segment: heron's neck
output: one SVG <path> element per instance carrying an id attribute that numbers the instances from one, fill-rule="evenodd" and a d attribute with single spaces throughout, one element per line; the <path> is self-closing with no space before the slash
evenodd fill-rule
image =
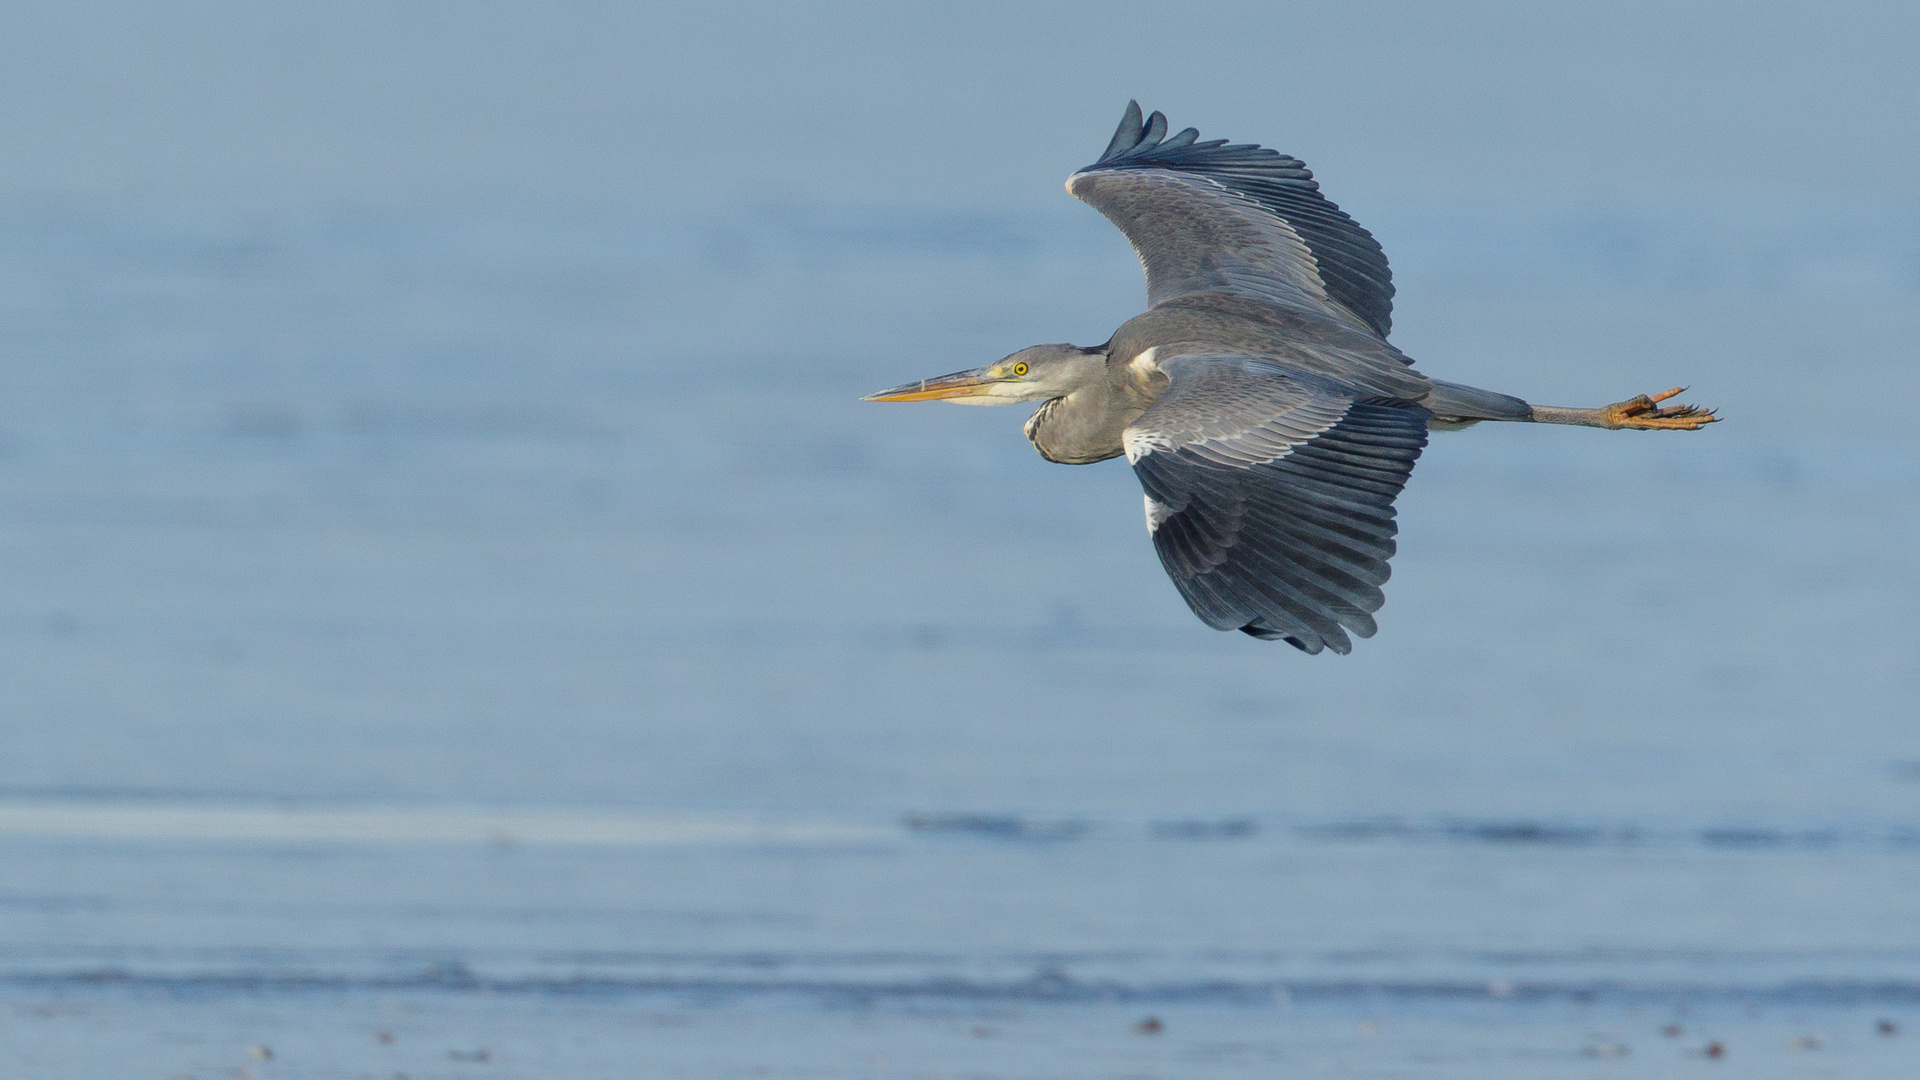
<path id="1" fill-rule="evenodd" d="M 1025 433 L 1041 455 L 1050 461 L 1065 464 L 1088 464 L 1117 456 L 1123 452 L 1122 435 L 1124 427 L 1139 415 L 1140 409 L 1123 394 L 1106 385 L 1098 384 L 1081 388 L 1065 396 L 1045 401 L 1024 426 Z"/>

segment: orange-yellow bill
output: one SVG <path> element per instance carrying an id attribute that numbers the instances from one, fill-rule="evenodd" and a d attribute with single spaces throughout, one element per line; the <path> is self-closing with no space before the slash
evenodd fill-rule
<path id="1" fill-rule="evenodd" d="M 989 368 L 976 368 L 892 388 L 863 398 L 868 401 L 912 401 L 935 400 L 977 396 L 1000 380 L 988 374 Z"/>

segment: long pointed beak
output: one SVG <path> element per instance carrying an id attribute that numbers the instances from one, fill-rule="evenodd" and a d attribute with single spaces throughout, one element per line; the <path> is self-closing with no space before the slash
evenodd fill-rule
<path id="1" fill-rule="evenodd" d="M 895 402 L 933 400 L 980 396 L 1002 380 L 989 374 L 991 368 L 983 367 L 907 384 L 864 397 L 865 401 Z"/>

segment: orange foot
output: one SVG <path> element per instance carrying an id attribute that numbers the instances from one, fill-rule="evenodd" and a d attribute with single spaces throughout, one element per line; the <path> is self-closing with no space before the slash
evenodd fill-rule
<path id="1" fill-rule="evenodd" d="M 1685 404 L 1662 408 L 1657 404 L 1683 392 L 1685 388 L 1677 387 L 1653 396 L 1641 395 L 1629 400 L 1604 407 L 1600 410 L 1609 427 L 1650 430 L 1668 429 L 1683 430 L 1694 430 L 1721 419 L 1714 414 L 1714 410 Z"/>

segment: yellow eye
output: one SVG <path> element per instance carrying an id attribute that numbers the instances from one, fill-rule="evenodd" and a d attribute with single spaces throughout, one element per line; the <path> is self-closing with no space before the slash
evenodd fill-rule
<path id="1" fill-rule="evenodd" d="M 1028 372 L 1029 368 L 1025 362 L 1017 362 L 1012 369 L 1012 373 L 1017 377 L 1025 376 Z"/>

